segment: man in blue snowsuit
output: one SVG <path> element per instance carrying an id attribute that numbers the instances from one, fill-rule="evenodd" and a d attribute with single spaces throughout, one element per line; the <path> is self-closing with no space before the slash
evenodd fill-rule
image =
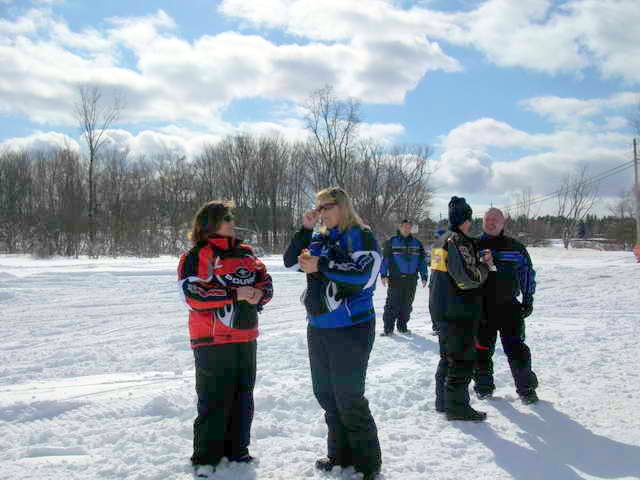
<path id="1" fill-rule="evenodd" d="M 475 385 L 474 389 L 479 399 L 490 397 L 495 389 L 492 358 L 498 333 L 508 360 L 517 391 L 523 403 L 530 404 L 539 401 L 535 390 L 538 385 L 538 380 L 531 367 L 531 355 L 529 347 L 525 343 L 525 318 L 531 314 L 533 309 L 533 299 L 536 285 L 534 269 L 526 248 L 518 241 L 504 234 L 505 217 L 499 209 L 491 208 L 485 215 L 483 223 L 484 232 L 477 243 L 481 250 L 490 249 L 497 270 L 490 273 L 484 288 L 483 299 L 483 317 L 481 321 L 476 347 L 477 351 L 477 361 L 474 374 Z M 518 299 L 521 293 L 522 299 Z"/>
<path id="2" fill-rule="evenodd" d="M 416 290 L 418 273 L 421 277 L 423 289 L 427 284 L 428 276 L 425 251 L 421 242 L 411 234 L 412 222 L 405 218 L 400 224 L 397 234 L 386 241 L 384 245 L 383 256 L 383 261 L 381 269 L 381 282 L 388 287 L 387 298 L 383 317 L 384 329 L 382 336 L 392 335 L 397 321 L 397 328 L 400 333 L 410 333 L 407 327 L 411 312 Z"/>

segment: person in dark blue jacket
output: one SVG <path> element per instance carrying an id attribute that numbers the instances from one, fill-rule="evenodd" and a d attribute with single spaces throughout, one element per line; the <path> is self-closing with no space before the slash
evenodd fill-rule
<path id="1" fill-rule="evenodd" d="M 503 214 L 498 208 L 492 208 L 484 215 L 483 226 L 484 232 L 478 241 L 479 249 L 490 249 L 497 270 L 490 273 L 484 288 L 483 317 L 481 321 L 476 347 L 477 351 L 477 361 L 474 375 L 476 395 L 480 398 L 490 397 L 495 389 L 492 357 L 494 352 L 498 331 L 512 374 L 518 394 L 525 405 L 539 401 L 535 390 L 538 385 L 538 378 L 532 370 L 530 349 L 525 343 L 525 318 L 532 314 L 534 294 L 536 286 L 535 271 L 525 246 L 518 241 L 504 234 L 505 219 Z"/>
<path id="2" fill-rule="evenodd" d="M 381 269 L 381 282 L 388 287 L 387 296 L 383 318 L 384 324 L 384 330 L 382 336 L 392 335 L 397 321 L 397 328 L 400 333 L 410 333 L 407 327 L 411 312 L 416 290 L 418 273 L 421 277 L 423 289 L 427 284 L 428 276 L 425 251 L 421 242 L 411 234 L 412 222 L 406 218 L 400 223 L 398 233 L 385 242 L 383 252 L 383 261 Z"/>
<path id="3" fill-rule="evenodd" d="M 375 237 L 353 209 L 351 199 L 342 188 L 328 188 L 316 194 L 317 209 L 304 214 L 302 228 L 295 234 L 284 255 L 285 266 L 307 273 L 307 288 L 302 298 L 307 312 L 308 327 L 307 331 L 309 355 L 314 395 L 325 412 L 325 419 L 328 427 L 327 456 L 316 461 L 316 469 L 329 472 L 336 464 L 345 467 L 351 465 L 364 474 L 364 480 L 373 480 L 381 468 L 381 454 L 376 425 L 370 411 L 368 401 L 365 397 L 365 382 L 369 356 L 375 339 L 375 313 L 373 305 L 373 295 L 382 259 Z M 318 232 L 313 231 L 319 219 L 322 223 Z"/>

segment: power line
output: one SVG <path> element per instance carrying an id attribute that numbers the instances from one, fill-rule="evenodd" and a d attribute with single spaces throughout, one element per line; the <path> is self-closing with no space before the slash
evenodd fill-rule
<path id="1" fill-rule="evenodd" d="M 599 174 L 585 180 L 585 184 L 589 185 L 591 184 L 598 183 L 610 177 L 618 174 L 634 166 L 634 161 L 632 160 L 623 163 L 617 166 L 604 171 Z M 559 189 L 555 191 L 539 197 L 534 198 L 530 200 L 525 200 L 503 207 L 505 210 L 538 204 L 552 199 L 561 195 L 563 189 Z"/>

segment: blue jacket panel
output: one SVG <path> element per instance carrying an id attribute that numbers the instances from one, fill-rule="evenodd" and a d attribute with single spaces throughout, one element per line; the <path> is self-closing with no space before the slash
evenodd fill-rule
<path id="1" fill-rule="evenodd" d="M 297 258 L 303 248 L 308 248 L 313 256 L 319 256 L 319 272 L 307 275 L 307 288 L 303 295 L 303 302 L 307 311 L 307 319 L 312 326 L 319 328 L 335 328 L 346 327 L 372 320 L 376 317 L 373 305 L 373 294 L 382 259 L 376 240 L 371 232 L 357 227 L 353 227 L 343 233 L 338 228 L 329 230 L 326 234 L 316 233 L 304 229 L 296 233 L 284 255 L 285 265 L 290 268 L 297 266 Z"/>
<path id="2" fill-rule="evenodd" d="M 426 259 L 426 254 L 422 243 L 417 239 L 410 235 L 406 237 L 398 234 L 385 241 L 383 256 L 383 261 L 381 269 L 381 276 L 386 277 L 400 275 L 415 274 L 419 274 L 424 282 L 428 279 L 428 273 Z"/>

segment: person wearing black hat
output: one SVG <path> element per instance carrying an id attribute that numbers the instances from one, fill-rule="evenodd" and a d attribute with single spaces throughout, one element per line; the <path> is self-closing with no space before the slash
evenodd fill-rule
<path id="1" fill-rule="evenodd" d="M 437 322 L 439 334 L 440 360 L 435 377 L 436 383 L 436 394 L 435 407 L 438 412 L 445 412 L 448 420 L 462 420 L 481 421 L 486 419 L 486 413 L 477 411 L 469 405 L 469 384 L 473 374 L 475 358 L 475 339 L 481 314 L 482 302 L 482 285 L 487 281 L 489 270 L 495 270 L 490 250 L 485 252 L 480 256 L 472 239 L 467 236 L 471 228 L 472 210 L 465 200 L 454 196 L 449 203 L 449 230 L 436 243 L 432 253 L 431 266 L 433 283 L 430 292 L 430 312 Z"/>
<path id="2" fill-rule="evenodd" d="M 393 335 L 396 320 L 399 333 L 409 334 L 410 330 L 406 327 L 411 313 L 416 290 L 418 273 L 421 277 L 423 289 L 426 285 L 428 278 L 425 250 L 420 240 L 412 236 L 412 222 L 408 219 L 402 219 L 397 234 L 388 239 L 384 244 L 383 255 L 383 260 L 381 268 L 381 280 L 384 286 L 388 287 L 387 296 L 383 318 L 384 324 L 384 330 L 381 335 L 384 336 Z"/>

